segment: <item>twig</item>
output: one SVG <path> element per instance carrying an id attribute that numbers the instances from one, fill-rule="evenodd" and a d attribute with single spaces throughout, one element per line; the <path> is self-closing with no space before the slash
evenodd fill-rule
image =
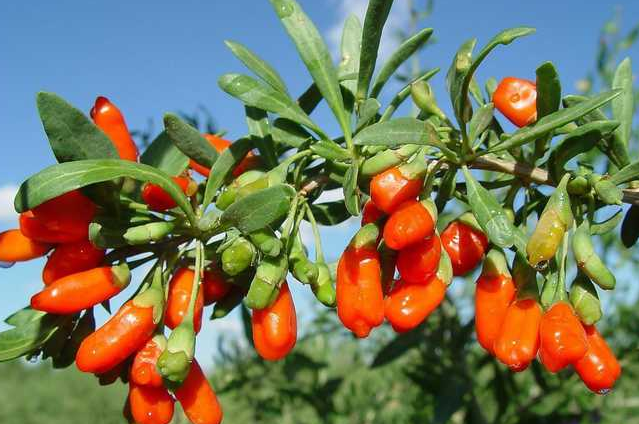
<path id="1" fill-rule="evenodd" d="M 543 185 L 556 186 L 550 178 L 546 170 L 528 165 L 524 163 L 512 162 L 488 156 L 482 156 L 475 159 L 470 165 L 472 168 L 505 173 L 516 176 L 528 182 L 532 182 Z M 623 202 L 628 204 L 639 205 L 639 189 L 623 189 Z"/>

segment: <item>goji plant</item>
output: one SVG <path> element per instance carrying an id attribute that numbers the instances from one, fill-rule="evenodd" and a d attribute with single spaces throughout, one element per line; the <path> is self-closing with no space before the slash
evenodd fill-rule
<path id="1" fill-rule="evenodd" d="M 565 95 L 553 64 L 545 61 L 536 70 L 536 82 L 512 77 L 488 80 L 483 90 L 473 75 L 492 50 L 535 32 L 531 27 L 504 29 L 476 53 L 474 38 L 460 46 L 445 77 L 453 112 L 448 117 L 437 102 L 427 81 L 440 71 L 432 68 L 405 84 L 384 108 L 378 98 L 395 72 L 427 42 L 434 30 L 425 28 L 407 39 L 380 67 L 376 66 L 380 37 L 393 0 L 370 0 L 363 25 L 354 17 L 345 22 L 339 64 L 335 65 L 317 29 L 295 0 L 269 0 L 313 79 L 308 89 L 295 100 L 275 69 L 242 44 L 226 42 L 231 51 L 256 75 L 226 74 L 219 79 L 220 88 L 245 104 L 248 134 L 232 143 L 215 134 L 202 134 L 174 113 L 164 115 L 164 130 L 140 156 L 120 110 L 105 97 L 98 97 L 89 118 L 54 93 L 38 93 L 36 105 L 57 162 L 23 182 L 14 201 L 21 227 L 0 234 L 0 261 L 12 263 L 49 255 L 43 274 L 44 287 L 31 298 L 31 305 L 6 319 L 13 328 L 0 334 L 0 361 L 25 356 L 51 358 L 55 368 L 75 364 L 82 371 L 98 375 L 102 383 L 122 379 L 131 386 L 125 414 L 133 423 L 169 423 L 176 399 L 194 424 L 220 423 L 223 411 L 193 355 L 205 305 L 214 304 L 211 319 L 221 319 L 242 303 L 252 310 L 252 339 L 260 357 L 278 361 L 294 349 L 298 332 L 296 315 L 287 280 L 288 273 L 310 288 L 320 304 L 336 309 L 342 324 L 360 339 L 388 320 L 395 332 L 410 332 L 438 308 L 455 276 L 464 276 L 484 262 L 476 288 L 476 331 L 479 345 L 513 371 L 523 371 L 538 357 L 550 373 L 572 366 L 590 390 L 603 394 L 612 389 L 621 372 L 620 365 L 595 326 L 602 315 L 598 291 L 615 289 L 615 276 L 597 254 L 592 238 L 613 232 L 623 219 L 621 203 L 639 204 L 635 181 L 639 179 L 639 162 L 631 162 L 628 148 L 633 116 L 632 72 L 628 58 L 615 69 L 611 90 L 590 96 Z M 363 213 L 362 224 L 335 265 L 325 263 L 319 226 L 335 225 Z M 92 308 L 106 305 L 131 282 L 131 270 L 147 264 L 151 267 L 133 295 L 97 330 Z M 325 101 L 342 131 L 331 136 L 310 115 Z M 302 221 L 310 222 L 315 238 L 315 259 L 309 258 L 299 233 Z M 620 236 L 628 246 L 636 242 L 636 215 L 631 208 Z M 419 111 L 417 116 L 395 117 L 399 108 L 410 96 Z M 321 202 L 322 192 L 341 188 L 342 200 Z M 519 128 L 506 133 L 495 110 Z M 447 208 L 459 215 L 449 223 L 438 220 Z M 596 161 L 587 153 L 596 149 L 604 154 Z M 570 285 L 565 281 L 573 268 L 578 275 Z M 609 105 L 613 111 L 610 118 L 602 108 Z"/>

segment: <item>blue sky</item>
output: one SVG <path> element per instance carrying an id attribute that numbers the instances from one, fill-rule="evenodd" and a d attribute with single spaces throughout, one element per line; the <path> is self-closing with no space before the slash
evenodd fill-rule
<path id="1" fill-rule="evenodd" d="M 33 2 L 0 1 L 0 144 L 0 231 L 16 226 L 11 206 L 13 193 L 21 181 L 54 161 L 38 118 L 35 106 L 35 92 L 42 90 L 56 92 L 78 107 L 88 111 L 96 95 L 105 95 L 118 104 L 125 114 L 130 128 L 144 128 L 151 117 L 157 128 L 165 111 L 194 111 L 199 104 L 205 105 L 214 115 L 220 128 L 227 130 L 233 139 L 246 132 L 241 104 L 217 88 L 217 77 L 226 72 L 245 71 L 224 46 L 223 40 L 228 39 L 244 43 L 275 66 L 287 82 L 292 93 L 300 93 L 309 83 L 309 78 L 267 0 L 203 1 L 188 0 L 179 2 L 141 0 L 108 2 L 60 0 L 55 2 L 41 1 L 35 8 Z M 458 46 L 468 38 L 478 37 L 480 46 L 501 29 L 522 25 L 537 27 L 537 33 L 510 46 L 498 48 L 478 71 L 480 82 L 491 76 L 499 77 L 515 75 L 534 79 L 534 70 L 542 62 L 552 60 L 559 71 L 565 91 L 573 91 L 575 82 L 594 66 L 594 54 L 601 26 L 619 6 L 626 17 L 624 30 L 635 24 L 630 17 L 639 16 L 639 2 L 628 0 L 609 2 L 585 2 L 576 0 L 524 2 L 463 0 L 459 1 L 436 1 L 434 13 L 423 25 L 434 27 L 437 41 L 420 55 L 423 67 L 440 67 L 444 70 L 431 81 L 441 103 L 448 109 L 444 90 L 444 75 Z M 27 303 L 28 297 L 40 287 L 39 275 L 42 262 L 16 266 L 0 272 L 0 318 Z M 301 0 L 302 5 L 328 40 L 330 48 L 335 52 L 341 24 L 350 13 L 362 14 L 366 0 Z M 382 46 L 383 55 L 394 48 L 393 30 L 407 27 L 407 0 L 396 0 Z M 335 259 L 347 239 L 345 230 L 337 229 L 327 233 L 329 259 Z M 207 328 L 199 350 L 210 349 L 217 331 L 237 329 L 231 320 L 230 324 L 217 323 Z M 317 120 L 331 130 L 336 128 L 324 107 L 319 110 Z M 386 98 L 393 93 L 392 86 L 387 89 Z"/>

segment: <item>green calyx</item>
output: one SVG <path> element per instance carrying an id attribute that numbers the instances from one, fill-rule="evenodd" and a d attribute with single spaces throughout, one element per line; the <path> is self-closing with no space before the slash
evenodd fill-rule
<path id="1" fill-rule="evenodd" d="M 171 332 L 167 342 L 166 347 L 158 359 L 157 363 L 157 367 L 165 382 L 170 388 L 179 387 L 186 378 L 190 370 L 191 364 L 193 360 L 195 348 L 195 333 L 191 320 L 185 320 Z"/>
<path id="2" fill-rule="evenodd" d="M 111 267 L 111 270 L 113 278 L 113 284 L 118 287 L 123 289 L 128 286 L 131 280 L 131 274 L 129 266 L 125 263 L 119 265 Z"/>
<path id="3" fill-rule="evenodd" d="M 598 198 L 604 203 L 610 205 L 621 205 L 623 198 L 623 191 L 607 178 L 597 174 L 589 174 L 588 178 Z"/>
<path id="4" fill-rule="evenodd" d="M 243 173 L 230 183 L 226 188 L 218 197 L 216 201 L 216 207 L 221 210 L 224 210 L 234 202 L 240 198 L 245 196 L 259 189 L 262 185 L 266 187 L 266 181 L 264 178 L 266 174 L 262 171 L 256 170 L 250 170 Z M 263 183 L 257 183 L 255 187 L 251 185 L 263 179 Z"/>
<path id="5" fill-rule="evenodd" d="M 483 231 L 477 220 L 472 212 L 468 211 L 459 216 L 456 220 L 457 221 L 472 228 L 477 231 L 483 233 Z"/>
<path id="6" fill-rule="evenodd" d="M 162 240 L 175 229 L 175 224 L 171 222 L 155 222 L 130 228 L 125 231 L 123 238 L 131 245 L 136 245 L 145 244 Z"/>
<path id="7" fill-rule="evenodd" d="M 433 92 L 429 84 L 424 81 L 417 81 L 411 85 L 411 96 L 415 104 L 424 112 L 428 114 L 434 115 L 441 119 L 445 119 L 445 115 L 438 106 Z"/>
<path id="8" fill-rule="evenodd" d="M 569 297 L 570 302 L 582 322 L 587 325 L 592 325 L 599 321 L 603 315 L 600 301 L 595 287 L 588 277 L 582 273 L 579 273 L 572 284 Z"/>
<path id="9" fill-rule="evenodd" d="M 578 268 L 600 287 L 605 290 L 611 290 L 615 288 L 616 283 L 616 279 L 614 275 L 606 266 L 599 256 L 595 252 L 591 237 L 588 221 L 585 221 L 577 227 L 572 239 L 572 247 L 574 255 Z"/>
<path id="10" fill-rule="evenodd" d="M 388 169 L 401 164 L 406 161 L 419 150 L 420 146 L 416 145 L 405 145 L 397 149 L 390 149 L 384 150 L 365 160 L 361 165 L 360 174 L 362 178 L 370 178 Z"/>
<path id="11" fill-rule="evenodd" d="M 484 261 L 482 270 L 481 275 L 487 277 L 497 277 L 504 276 L 508 278 L 512 278 L 509 269 L 505 256 L 502 250 L 494 248 L 488 252 Z"/>
<path id="12" fill-rule="evenodd" d="M 399 166 L 399 172 L 407 179 L 412 180 L 419 179 L 423 178 L 426 174 L 428 170 L 428 166 L 429 162 L 426 156 L 426 150 L 422 147 L 417 153 L 410 161 Z"/>
<path id="13" fill-rule="evenodd" d="M 253 244 L 265 255 L 274 257 L 279 255 L 283 247 L 282 243 L 273 231 L 269 228 L 263 228 L 252 233 L 247 236 Z"/>
<path id="14" fill-rule="evenodd" d="M 304 246 L 298 233 L 293 236 L 291 250 L 288 258 L 289 268 L 295 278 L 304 284 L 317 284 L 319 275 L 319 270 L 317 265 L 309 260 L 306 254 Z"/>
<path id="15" fill-rule="evenodd" d="M 438 219 L 438 211 L 434 201 L 429 198 L 427 199 L 421 200 L 420 203 L 426 208 L 430 215 L 433 221 L 433 223 L 436 223 Z"/>
<path id="16" fill-rule="evenodd" d="M 328 266 L 322 262 L 317 263 L 318 273 L 317 283 L 312 286 L 312 290 L 317 299 L 324 305 L 332 308 L 336 306 L 336 294 L 332 277 Z"/>
<path id="17" fill-rule="evenodd" d="M 156 324 L 160 322 L 164 313 L 165 297 L 163 287 L 163 275 L 160 267 L 157 265 L 154 271 L 153 278 L 151 285 L 132 299 L 132 303 L 137 307 L 144 308 L 153 307 L 153 319 Z"/>
<path id="18" fill-rule="evenodd" d="M 364 248 L 375 249 L 377 245 L 377 240 L 380 234 L 380 230 L 378 226 L 374 223 L 370 223 L 360 228 L 360 229 L 351 240 L 350 245 L 356 249 L 360 249 Z"/>
<path id="19" fill-rule="evenodd" d="M 448 286 L 452 283 L 453 277 L 453 273 L 452 264 L 449 256 L 444 248 L 442 246 L 440 259 L 436 275 L 442 282 Z"/>
<path id="20" fill-rule="evenodd" d="M 251 282 L 249 290 L 245 299 L 245 305 L 251 309 L 263 309 L 269 306 L 275 299 L 279 292 L 279 288 L 284 280 L 288 271 L 288 261 L 286 255 L 282 254 L 276 258 L 266 257 L 258 264 L 254 278 Z"/>
<path id="21" fill-rule="evenodd" d="M 243 237 L 237 237 L 230 246 L 223 251 L 221 257 L 222 267 L 225 273 L 231 276 L 234 276 L 239 274 L 251 266 L 257 254 L 255 246 Z"/>
<path id="22" fill-rule="evenodd" d="M 584 195 L 590 192 L 591 188 L 590 182 L 588 180 L 585 176 L 578 175 L 569 181 L 566 187 L 567 191 L 570 195 Z"/>

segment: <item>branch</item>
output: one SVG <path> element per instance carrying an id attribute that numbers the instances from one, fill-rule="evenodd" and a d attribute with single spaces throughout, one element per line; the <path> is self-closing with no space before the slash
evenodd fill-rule
<path id="1" fill-rule="evenodd" d="M 492 157 L 482 156 L 475 159 L 470 165 L 472 168 L 500 172 L 516 176 L 528 182 L 532 182 L 543 185 L 555 186 L 549 176 L 546 170 L 523 163 L 507 161 Z M 623 189 L 623 202 L 628 204 L 639 205 L 639 189 Z"/>

